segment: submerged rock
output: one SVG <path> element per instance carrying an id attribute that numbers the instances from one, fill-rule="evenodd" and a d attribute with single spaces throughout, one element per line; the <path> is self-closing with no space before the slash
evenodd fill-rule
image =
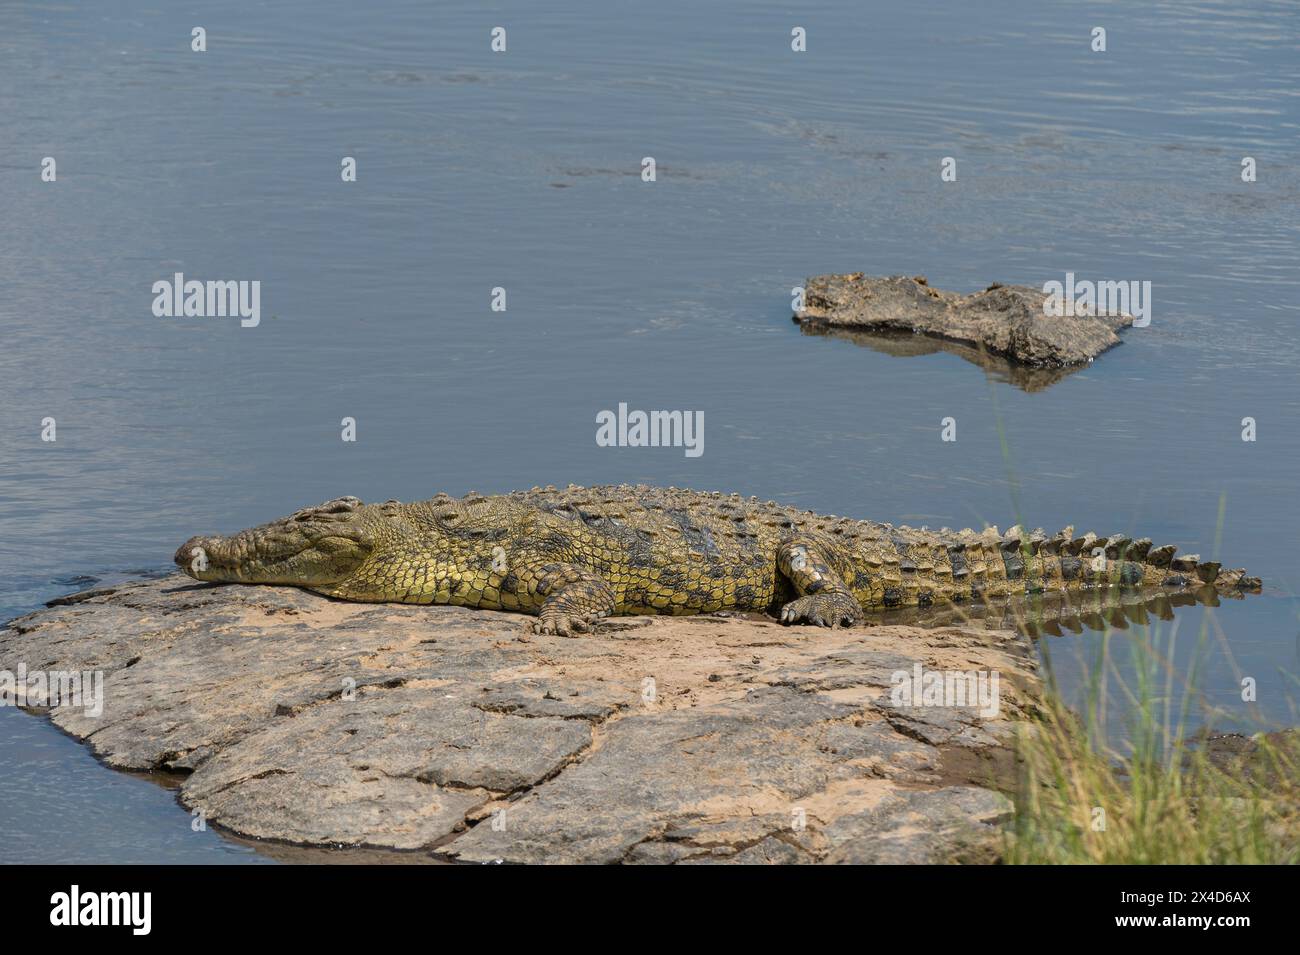
<path id="1" fill-rule="evenodd" d="M 922 277 L 895 276 L 876 278 L 856 274 L 815 276 L 805 283 L 805 308 L 793 318 L 811 332 L 853 332 L 874 337 L 861 342 L 884 351 L 903 353 L 897 338 L 901 333 L 918 334 L 950 345 L 949 350 L 990 369 L 999 370 L 999 358 L 1036 369 L 1067 369 L 1084 364 L 1120 341 L 1117 331 L 1133 323 L 1130 315 L 1081 314 L 1054 316 L 1045 313 L 1046 294 L 1036 287 L 992 285 L 982 291 L 967 295 L 935 289 Z M 1037 390 L 1058 380 L 1056 376 L 1006 374 L 1009 379 L 1027 390 Z"/>
<path id="2" fill-rule="evenodd" d="M 1037 689 L 1028 643 L 1007 631 L 886 625 L 848 630 L 788 628 L 760 617 L 619 618 L 578 639 L 530 634 L 523 616 L 450 607 L 343 603 L 291 588 L 198 584 L 180 576 L 98 589 L 57 601 L 0 629 L 0 671 L 103 671 L 103 712 L 68 706 L 49 707 L 50 718 L 115 768 L 186 772 L 178 797 L 209 822 L 245 837 L 306 845 L 405 849 L 468 862 L 780 863 L 986 861 L 996 858 L 999 824 L 1011 805 L 994 787 L 1010 766 L 1008 736 Z M 999 712 L 961 705 L 899 706 L 890 697 L 898 673 L 913 674 L 918 663 L 926 670 L 998 672 Z"/>

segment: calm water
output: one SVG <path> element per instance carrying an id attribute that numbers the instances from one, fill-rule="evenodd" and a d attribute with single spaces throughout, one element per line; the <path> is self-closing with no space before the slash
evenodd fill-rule
<path id="1" fill-rule="evenodd" d="M 1013 522 L 1150 536 L 1264 576 L 1266 596 L 1178 613 L 1178 665 L 1186 667 L 1199 630 L 1210 633 L 1202 690 L 1239 725 L 1294 721 L 1285 674 L 1300 672 L 1297 644 L 1300 295 L 1299 7 L 1291 3 L 993 3 L 821 4 L 816 14 L 762 3 L 565 4 L 283 3 L 8 2 L 0 9 L 0 321 L 0 618 L 23 612 L 88 577 L 160 567 L 191 533 L 233 530 L 342 493 L 380 500 L 555 484 L 642 481 L 755 494 L 823 511 L 931 526 Z M 790 289 L 812 273 L 924 273 L 936 285 L 969 291 L 995 280 L 1036 284 L 1064 274 L 1154 283 L 1153 322 L 1089 369 L 1030 395 L 947 353 L 905 359 L 799 331 L 790 321 Z M 0 708 L 0 832 L 7 861 L 111 860 L 254 861 L 258 855 L 212 834 L 196 835 L 166 789 L 106 769 L 44 722 Z M 151 285 L 180 271 L 192 278 L 260 280 L 262 320 L 154 318 Z M 706 451 L 596 447 L 595 414 L 618 406 L 704 411 Z M 1068 686 L 1101 636 L 1091 632 L 1050 641 Z M 1244 711 L 1239 675 L 1258 680 L 1259 710 Z M 1089 29 L 1107 27 L 1109 52 L 1089 51 Z M 508 53 L 490 52 L 489 29 L 507 27 Z M 793 25 L 807 27 L 809 52 L 789 51 Z M 208 53 L 190 52 L 191 27 L 207 28 Z M 957 157 L 958 182 L 940 182 L 941 157 Z M 341 157 L 357 158 L 358 182 L 340 182 Z M 1240 182 L 1241 157 L 1257 159 L 1258 182 Z M 39 181 L 43 156 L 56 157 L 58 182 Z M 640 181 L 643 156 L 658 160 L 658 182 Z M 508 312 L 489 310 L 493 287 L 507 288 Z M 945 416 L 958 419 L 958 442 L 939 441 Z M 44 417 L 57 419 L 57 443 L 39 440 Z M 343 417 L 356 418 L 358 441 L 339 440 Z M 1258 420 L 1258 441 L 1240 440 L 1245 416 Z"/>

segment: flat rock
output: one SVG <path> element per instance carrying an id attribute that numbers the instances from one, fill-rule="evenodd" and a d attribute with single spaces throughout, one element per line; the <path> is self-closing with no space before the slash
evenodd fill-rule
<path id="1" fill-rule="evenodd" d="M 1046 314 L 1044 304 L 1049 297 L 1038 288 L 993 284 L 986 289 L 969 295 L 935 289 L 923 277 L 893 276 L 876 278 L 854 273 L 815 276 L 805 283 L 805 308 L 793 317 L 808 330 L 856 332 L 880 337 L 879 350 L 907 353 L 889 339 L 919 335 L 931 341 L 947 343 L 959 355 L 990 368 L 999 358 L 1027 368 L 1049 370 L 1048 375 L 1010 377 L 1027 390 L 1036 390 L 1060 379 L 1049 372 L 1085 364 L 1119 342 L 1118 330 L 1134 323 L 1131 315 L 1082 314 L 1054 316 Z"/>
<path id="2" fill-rule="evenodd" d="M 1009 802 L 996 789 L 1009 771 L 1011 729 L 1036 694 L 1033 655 L 1025 641 L 1006 630 L 886 625 L 831 631 L 745 617 L 619 618 L 578 639 L 532 634 L 523 616 L 459 608 L 343 603 L 291 588 L 199 584 L 179 575 L 71 595 L 0 628 L 0 670 L 103 672 L 103 711 L 26 700 L 115 768 L 185 773 L 178 798 L 217 827 L 272 845 L 343 846 L 411 850 L 463 862 L 761 863 L 984 861 L 995 857 Z M 973 706 L 905 706 L 890 699 L 897 677 L 920 663 L 926 670 L 997 671 L 1001 705 L 993 716 Z"/>

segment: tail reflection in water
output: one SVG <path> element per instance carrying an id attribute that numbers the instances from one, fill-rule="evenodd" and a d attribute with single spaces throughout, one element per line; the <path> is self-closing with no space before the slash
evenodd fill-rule
<path id="1" fill-rule="evenodd" d="M 915 607 L 883 611 L 869 615 L 869 621 L 877 625 L 904 624 L 928 628 L 951 626 L 1012 630 L 1036 639 L 1043 636 L 1063 636 L 1066 631 L 1077 634 L 1085 631 L 1126 630 L 1131 625 L 1146 625 L 1153 620 L 1173 620 L 1175 608 L 1196 605 L 1217 607 L 1224 596 L 1211 586 L 1197 590 L 1181 590 L 1173 593 L 1136 589 L 1104 588 L 1072 594 L 1054 593 L 923 608 Z"/>

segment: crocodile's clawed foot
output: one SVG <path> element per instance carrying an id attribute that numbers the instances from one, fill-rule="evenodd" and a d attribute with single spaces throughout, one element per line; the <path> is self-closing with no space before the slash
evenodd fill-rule
<path id="1" fill-rule="evenodd" d="M 783 624 L 799 624 L 803 623 L 830 628 L 850 627 L 861 623 L 864 617 L 861 607 L 850 594 L 832 592 L 821 592 L 796 599 L 784 605 L 781 610 L 780 619 Z"/>
<path id="2" fill-rule="evenodd" d="M 539 634 L 553 634 L 566 637 L 574 637 L 581 633 L 588 633 L 596 630 L 596 624 L 602 615 L 558 612 L 543 612 L 531 625 L 532 632 Z"/>

